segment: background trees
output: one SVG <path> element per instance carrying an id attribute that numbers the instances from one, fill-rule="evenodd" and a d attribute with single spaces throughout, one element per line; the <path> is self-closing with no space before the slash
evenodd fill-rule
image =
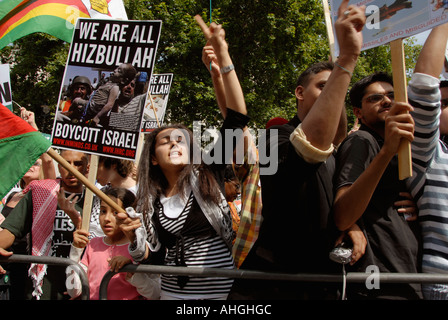
<path id="1" fill-rule="evenodd" d="M 68 52 L 69 48 L 69 44 L 49 35 L 40 33 L 37 33 L 29 35 L 14 42 L 13 46 L 8 46 L 0 50 L 1 64 L 9 63 L 11 70 L 10 75 L 11 79 L 12 95 L 14 103 L 14 110 L 18 112 L 17 104 L 35 112 L 36 122 L 41 131 L 47 133 L 51 133 L 53 123 L 55 107 L 57 103 Z"/>
<path id="2" fill-rule="evenodd" d="M 296 113 L 296 107 L 294 93 L 296 78 L 308 65 L 328 58 L 329 52 L 321 0 L 222 0 L 212 2 L 212 20 L 223 24 L 233 60 L 244 91 L 252 127 L 264 128 L 266 122 L 273 117 L 280 116 L 288 119 Z M 205 40 L 193 17 L 200 13 L 206 22 L 210 20 L 210 0 L 174 0 L 162 1 L 124 0 L 129 20 L 162 20 L 162 30 L 154 73 L 174 73 L 174 78 L 165 122 L 182 122 L 190 126 L 193 120 L 203 120 L 207 126 L 217 125 L 222 119 L 217 107 L 209 74 L 201 59 L 201 53 Z M 50 133 L 69 48 L 69 44 L 45 34 L 32 34 L 1 50 L 0 55 L 1 63 L 10 63 L 13 100 L 36 113 L 37 123 L 43 132 Z M 354 76 L 353 82 L 372 72 L 382 70 L 391 72 L 389 46 L 382 46 L 362 52 Z M 412 70 L 421 47 L 410 38 L 405 41 L 406 65 Z M 348 104 L 349 125 L 353 123 L 351 108 Z M 48 109 L 41 106 L 49 106 L 49 113 L 44 113 Z"/>

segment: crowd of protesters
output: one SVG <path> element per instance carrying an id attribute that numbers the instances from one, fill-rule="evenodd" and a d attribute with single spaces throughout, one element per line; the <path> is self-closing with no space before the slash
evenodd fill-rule
<path id="1" fill-rule="evenodd" d="M 248 132 L 249 120 L 243 93 L 230 56 L 223 26 L 212 23 L 208 26 L 197 16 L 197 21 L 206 39 L 202 59 L 211 76 L 218 106 L 224 119 L 219 140 L 209 152 L 221 158 L 212 164 L 192 160 L 197 146 L 189 129 L 181 124 L 164 125 L 148 134 L 137 166 L 131 161 L 102 157 L 97 172 L 97 185 L 124 210 L 118 211 L 95 196 L 88 231 L 81 226 L 86 188 L 71 172 L 59 165 L 58 175 L 45 154 L 30 169 L 19 188 L 10 194 L 0 217 L 0 255 L 35 254 L 69 258 L 81 264 L 88 276 L 92 299 L 98 299 L 99 284 L 107 270 L 118 270 L 128 263 L 227 269 L 255 270 L 271 273 L 340 274 L 342 262 L 348 271 L 368 272 L 372 266 L 380 273 L 425 273 L 446 274 L 448 270 L 448 147 L 443 140 L 448 123 L 445 85 L 438 80 L 443 67 L 448 36 L 448 24 L 433 28 L 421 51 L 408 88 L 408 102 L 395 102 L 393 81 L 390 75 L 379 71 L 354 83 L 350 83 L 362 46 L 362 30 L 366 21 L 364 7 L 349 6 L 346 0 L 339 7 L 335 30 L 341 52 L 336 61 L 316 62 L 299 75 L 295 91 L 297 112 L 291 120 L 276 118 L 267 125 L 265 150 L 277 153 L 277 171 L 272 174 L 259 174 L 265 164 L 259 162 L 257 147 Z M 247 299 L 324 300 L 341 298 L 341 285 L 336 283 L 234 279 L 219 276 L 116 274 L 107 289 L 109 299 L 194 300 L 238 300 Z M 79 280 L 70 268 L 34 264 L 18 271 L 16 264 L 4 264 L 0 273 L 9 273 L 18 290 L 10 290 L 10 299 L 65 299 L 80 297 Z M 448 300 L 448 286 L 444 284 L 390 283 L 374 289 L 360 283 L 347 286 L 346 299 Z M 399 177 L 398 151 L 404 140 L 411 144 L 413 176 L 403 179 Z M 60 155 L 83 175 L 89 175 L 89 154 L 61 149 Z M 234 148 L 241 143 L 245 150 L 242 163 L 237 161 L 236 152 L 229 155 L 217 149 L 229 144 L 227 130 L 242 132 L 232 143 Z M 350 88 L 349 97 L 360 128 L 348 131 L 345 105 L 346 94 Z M 329 258 L 330 251 L 342 242 L 352 250 L 346 261 L 337 262 Z M 22 117 L 33 124 L 33 114 L 23 109 Z"/>

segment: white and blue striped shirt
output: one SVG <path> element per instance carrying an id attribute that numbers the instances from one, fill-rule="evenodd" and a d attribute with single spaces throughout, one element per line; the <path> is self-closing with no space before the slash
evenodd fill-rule
<path id="1" fill-rule="evenodd" d="M 409 102 L 413 105 L 414 109 L 412 113 L 415 123 L 415 138 L 412 144 L 413 175 L 407 182 L 413 196 L 417 203 L 419 210 L 419 219 L 422 230 L 423 251 L 422 272 L 427 273 L 448 273 L 448 148 L 439 138 L 439 120 L 441 111 L 439 83 L 438 79 L 428 75 L 415 73 L 410 81 L 408 91 Z"/>

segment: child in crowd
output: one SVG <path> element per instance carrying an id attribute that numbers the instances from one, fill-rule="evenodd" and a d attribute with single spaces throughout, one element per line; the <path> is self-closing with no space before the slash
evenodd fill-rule
<path id="1" fill-rule="evenodd" d="M 99 220 L 105 236 L 94 238 L 89 241 L 87 231 L 79 229 L 74 232 L 74 239 L 69 257 L 74 261 L 78 261 L 85 248 L 83 256 L 80 263 L 86 272 L 88 277 L 90 290 L 90 300 L 99 300 L 99 289 L 103 277 L 108 270 L 117 271 L 127 264 L 132 262 L 128 250 L 128 240 L 116 223 L 116 213 L 105 201 L 101 201 L 100 214 Z M 130 274 L 118 273 L 112 277 L 109 283 L 107 296 L 109 300 L 127 300 L 150 299 L 158 299 L 160 289 L 159 276 L 142 273 Z M 130 191 L 124 188 L 109 188 L 104 193 L 123 208 L 131 207 L 135 200 L 135 195 Z M 69 267 L 67 270 L 67 280 L 66 284 L 68 293 L 72 298 L 78 297 L 81 293 L 81 287 L 79 277 Z"/>
<path id="2" fill-rule="evenodd" d="M 73 99 L 72 105 L 80 108 L 84 108 L 84 112 L 85 114 L 81 120 L 86 122 L 92 120 L 96 125 L 107 126 L 110 113 L 119 95 L 121 89 L 132 81 L 136 77 L 137 73 L 136 69 L 129 63 L 123 63 L 116 68 L 110 75 L 109 81 L 99 87 L 92 95 L 91 100 L 87 100 L 80 98 Z"/>

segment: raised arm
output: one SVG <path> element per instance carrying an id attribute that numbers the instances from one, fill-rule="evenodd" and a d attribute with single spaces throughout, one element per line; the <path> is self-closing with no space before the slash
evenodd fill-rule
<path id="1" fill-rule="evenodd" d="M 441 72 L 444 65 L 445 53 L 448 37 L 448 22 L 432 29 L 419 55 L 414 71 L 416 73 L 421 73 L 429 75 L 439 79 Z"/>
<path id="2" fill-rule="evenodd" d="M 217 61 L 216 55 L 212 46 L 208 43 L 204 47 L 202 53 L 202 60 L 204 64 L 209 71 L 211 76 L 215 94 L 215 96 L 221 113 L 224 119 L 227 114 L 225 91 L 222 76 L 220 72 L 220 67 Z"/>
<path id="3" fill-rule="evenodd" d="M 317 100 L 302 122 L 302 129 L 306 136 L 308 141 L 315 147 L 322 150 L 326 150 L 330 148 L 336 134 L 345 99 L 350 80 L 362 47 L 362 30 L 366 19 L 364 11 L 364 7 L 348 6 L 348 0 L 343 0 L 338 10 L 338 18 L 335 24 L 336 33 L 340 49 L 340 54 L 336 62 L 336 65 Z"/>
<path id="4" fill-rule="evenodd" d="M 40 158 L 42 159 L 42 167 L 44 178 L 45 179 L 56 179 L 56 169 L 52 158 L 47 153 L 43 153 Z M 21 114 L 21 118 L 28 122 L 34 129 L 35 129 L 39 131 L 39 129 L 35 121 L 35 116 L 34 112 L 28 110 L 22 107 L 20 108 Z"/>
<path id="5" fill-rule="evenodd" d="M 410 186 L 412 195 L 415 197 L 423 185 L 426 178 L 425 172 L 429 167 L 436 153 L 437 148 L 439 144 L 439 132 L 440 108 L 439 76 L 443 68 L 445 51 L 448 34 L 448 24 L 444 24 L 436 27 L 431 31 L 421 51 L 414 70 L 414 73 L 408 87 L 408 97 L 410 102 L 414 107 L 414 111 L 411 113 L 415 121 L 415 138 L 412 148 L 413 169 L 415 174 L 407 180 L 407 184 Z"/>
<path id="6" fill-rule="evenodd" d="M 228 51 L 228 45 L 225 39 L 225 32 L 221 25 L 217 25 L 216 23 L 212 22 L 209 27 L 205 23 L 199 15 L 196 15 L 195 18 L 202 30 L 207 41 L 211 44 L 216 55 L 217 64 L 221 67 L 222 79 L 224 87 L 226 107 L 242 114 L 247 114 L 246 106 L 242 89 L 236 73 L 233 67 L 232 60 Z"/>

